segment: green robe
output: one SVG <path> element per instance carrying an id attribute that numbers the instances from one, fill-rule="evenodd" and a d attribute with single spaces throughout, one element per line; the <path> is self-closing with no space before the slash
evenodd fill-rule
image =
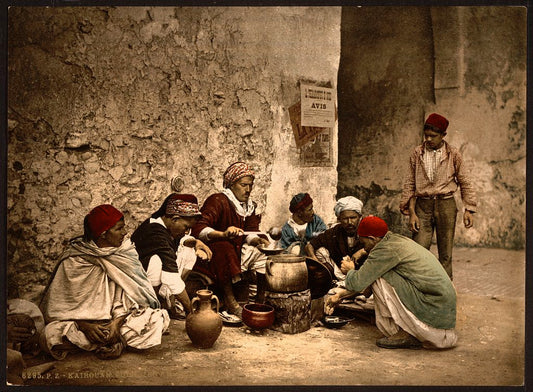
<path id="1" fill-rule="evenodd" d="M 371 250 L 366 261 L 359 270 L 352 270 L 347 273 L 345 285 L 348 290 L 355 291 L 360 291 L 369 286 L 380 277 L 384 278 L 395 290 L 403 304 L 421 321 L 435 328 L 444 329 L 454 329 L 456 320 L 456 291 L 446 272 L 438 260 L 431 252 L 407 237 L 390 232 L 389 231 L 378 244 Z"/>

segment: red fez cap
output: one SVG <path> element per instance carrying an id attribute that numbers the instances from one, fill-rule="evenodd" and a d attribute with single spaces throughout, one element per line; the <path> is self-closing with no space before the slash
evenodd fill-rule
<path id="1" fill-rule="evenodd" d="M 424 126 L 429 126 L 433 128 L 437 128 L 438 129 L 433 129 L 437 132 L 444 133 L 449 125 L 449 121 L 444 117 L 436 113 L 431 113 L 428 117 L 425 122 Z"/>
<path id="2" fill-rule="evenodd" d="M 359 224 L 357 233 L 359 237 L 367 237 L 371 236 L 376 237 L 383 237 L 388 231 L 388 227 L 385 221 L 378 217 L 372 215 L 362 219 Z"/>
<path id="3" fill-rule="evenodd" d="M 123 214 L 116 208 L 109 204 L 104 204 L 96 207 L 91 210 L 87 216 L 87 222 L 91 231 L 92 237 L 95 239 L 99 237 L 102 233 L 108 230 L 114 226 L 119 220 L 123 218 Z"/>
<path id="4" fill-rule="evenodd" d="M 308 206 L 314 202 L 308 193 L 299 193 L 292 198 L 289 207 L 290 212 L 293 213 Z"/>

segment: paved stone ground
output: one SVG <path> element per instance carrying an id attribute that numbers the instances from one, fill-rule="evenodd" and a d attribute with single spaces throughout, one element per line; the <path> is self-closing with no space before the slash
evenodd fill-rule
<path id="1" fill-rule="evenodd" d="M 500 249 L 456 248 L 454 252 L 453 269 L 454 267 L 454 283 L 458 293 L 466 293 L 478 295 L 483 295 L 499 297 L 523 297 L 525 294 L 525 251 L 512 251 Z"/>
<path id="2" fill-rule="evenodd" d="M 42 376 L 26 380 L 26 385 L 41 386 L 51 385 L 56 386 L 181 386 L 187 391 L 192 386 L 205 387 L 232 386 L 231 391 L 237 386 L 249 390 L 250 386 L 273 386 L 292 392 L 295 386 L 315 386 L 314 391 L 332 390 L 332 386 L 499 386 L 516 386 L 524 383 L 525 333 L 525 307 L 524 294 L 525 252 L 494 249 L 457 248 L 454 252 L 454 282 L 458 291 L 456 328 L 460 339 L 456 348 L 449 350 L 388 350 L 377 347 L 374 342 L 382 336 L 375 326 L 363 319 L 357 319 L 340 329 L 313 327 L 306 332 L 291 335 L 269 330 L 258 333 L 251 332 L 245 327 L 224 327 L 218 340 L 212 348 L 205 350 L 194 348 L 187 337 L 184 321 L 172 321 L 170 335 L 164 336 L 161 345 L 140 353 L 126 352 L 118 360 L 104 361 L 96 359 L 92 353 L 71 354 L 66 360 L 55 362 L 54 368 Z"/>

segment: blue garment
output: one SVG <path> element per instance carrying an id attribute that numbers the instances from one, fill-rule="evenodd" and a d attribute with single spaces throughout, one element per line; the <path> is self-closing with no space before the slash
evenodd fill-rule
<path id="1" fill-rule="evenodd" d="M 301 242 L 302 249 L 312 237 L 313 238 L 327 229 L 327 227 L 323 220 L 318 215 L 314 214 L 312 221 L 307 224 L 306 230 L 304 238 L 299 237 L 292 227 L 290 226 L 288 222 L 282 227 L 282 232 L 280 242 L 281 247 L 285 249 L 289 247 L 292 243 L 297 242 Z"/>

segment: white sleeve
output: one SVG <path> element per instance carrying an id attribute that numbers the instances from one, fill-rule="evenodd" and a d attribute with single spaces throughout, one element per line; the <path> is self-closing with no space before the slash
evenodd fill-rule
<path id="1" fill-rule="evenodd" d="M 183 274 L 183 270 L 192 270 L 196 262 L 197 257 L 195 248 L 179 245 L 177 253 L 177 263 L 180 274 Z"/>
<path id="2" fill-rule="evenodd" d="M 147 273 L 148 279 L 153 287 L 157 287 L 161 284 L 162 262 L 158 255 L 153 255 L 150 259 L 148 264 Z"/>
<path id="3" fill-rule="evenodd" d="M 200 240 L 205 242 L 209 240 L 208 235 L 212 232 L 216 230 L 210 227 L 205 227 L 199 234 L 198 236 Z"/>
<path id="4" fill-rule="evenodd" d="M 161 283 L 167 285 L 170 289 L 172 293 L 176 295 L 182 293 L 185 289 L 185 284 L 180 276 L 181 274 L 177 272 L 173 272 L 161 271 Z"/>
<path id="5" fill-rule="evenodd" d="M 162 261 L 158 255 L 153 255 L 150 259 L 147 271 L 148 278 L 152 286 L 156 287 L 162 284 L 164 284 L 168 286 L 173 294 L 180 294 L 185 288 L 185 284 L 181 277 L 181 269 L 179 270 L 180 272 L 170 272 L 162 270 Z"/>

